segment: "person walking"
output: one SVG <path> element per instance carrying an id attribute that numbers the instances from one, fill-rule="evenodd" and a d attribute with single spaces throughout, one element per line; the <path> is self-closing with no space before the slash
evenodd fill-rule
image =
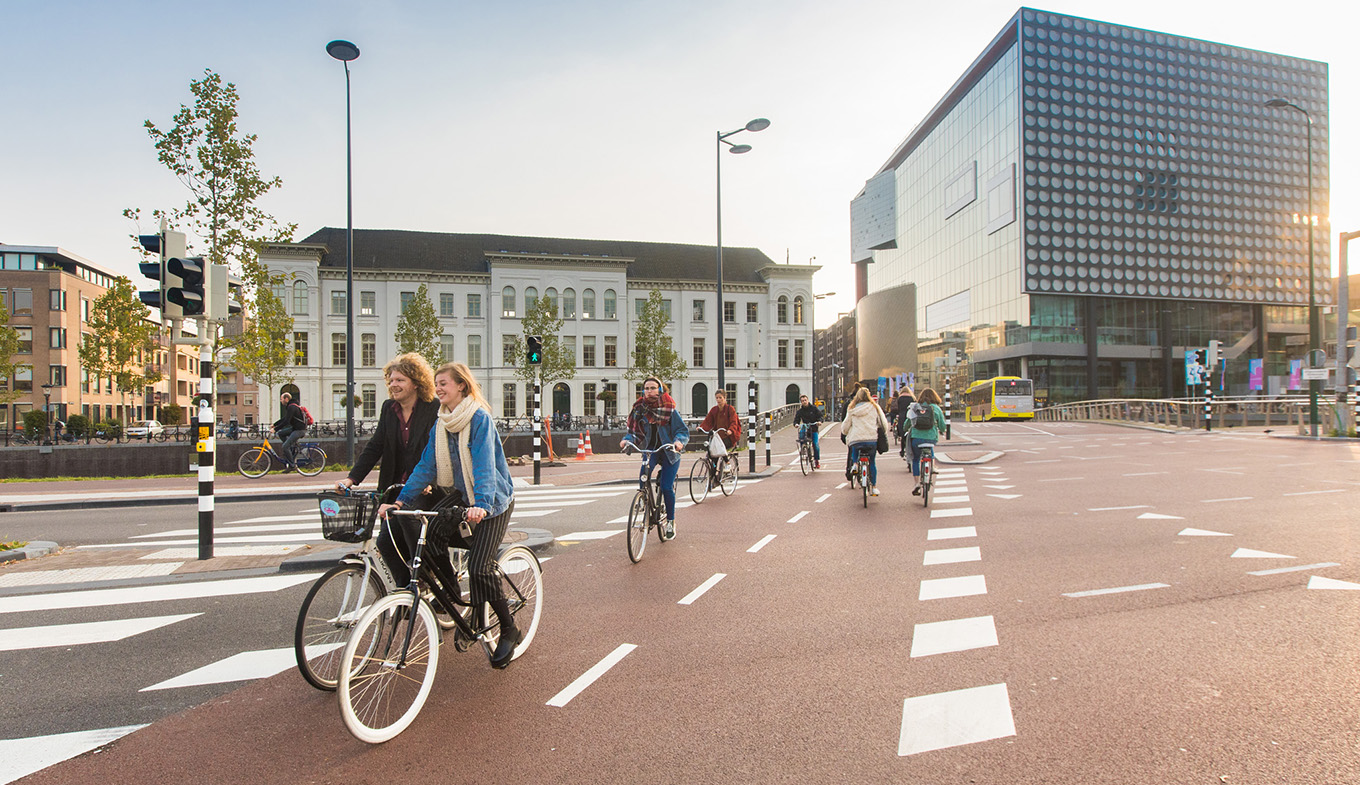
<path id="1" fill-rule="evenodd" d="M 858 459 L 860 454 L 867 454 L 869 459 L 869 482 L 872 488 L 871 495 L 875 496 L 879 495 L 877 484 L 876 459 L 879 429 L 886 431 L 888 425 L 884 413 L 872 399 L 867 388 L 861 388 L 855 395 L 850 404 L 847 415 L 840 428 L 841 437 L 849 446 L 849 455 L 852 462 Z"/>
<path id="2" fill-rule="evenodd" d="M 919 401 L 911 404 L 908 410 L 908 418 L 910 422 L 909 440 L 912 472 L 916 480 L 913 495 L 921 495 L 920 460 L 920 445 L 928 443 L 932 445 L 938 443 L 939 435 L 945 424 L 945 418 L 940 406 L 942 402 L 938 394 L 930 387 L 921 391 Z"/>
<path id="3" fill-rule="evenodd" d="M 523 637 L 523 631 L 517 628 L 494 564 L 504 539 L 514 506 L 514 486 L 490 408 L 471 370 L 464 363 L 448 363 L 434 373 L 435 395 L 441 406 L 424 451 L 395 503 L 379 507 L 379 515 L 385 519 L 390 508 L 403 509 L 417 504 L 424 488 L 432 485 L 448 494 L 458 490 L 470 503 L 464 514 L 471 533 L 464 536 L 457 527 L 443 527 L 431 533 L 428 542 L 467 549 L 473 608 L 488 603 L 497 616 L 500 627 L 499 641 L 490 661 L 493 668 L 505 669 L 513 658 L 515 649 Z"/>
<path id="4" fill-rule="evenodd" d="M 279 452 L 286 462 L 285 472 L 294 468 L 295 457 L 295 450 L 294 445 L 304 436 L 307 425 L 305 416 L 297 403 L 293 402 L 291 394 L 286 391 L 280 394 L 281 418 L 271 426 L 281 441 Z"/>
<path id="5" fill-rule="evenodd" d="M 663 383 L 656 377 L 650 376 L 643 381 L 643 394 L 635 403 L 627 419 L 628 432 L 619 443 L 622 450 L 628 443 L 639 449 L 658 450 L 647 457 L 646 471 L 650 472 L 654 466 L 660 465 L 658 477 L 666 510 L 666 538 L 675 537 L 675 482 L 683 452 L 689 438 L 689 431 L 675 407 L 674 399 L 665 391 Z M 674 451 L 666 451 L 660 448 L 669 443 Z"/>

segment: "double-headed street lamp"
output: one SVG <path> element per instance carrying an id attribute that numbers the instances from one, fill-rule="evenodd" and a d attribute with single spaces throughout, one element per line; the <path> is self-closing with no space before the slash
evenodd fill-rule
<path id="1" fill-rule="evenodd" d="M 718 371 L 718 389 L 725 389 L 725 361 L 723 276 L 721 218 L 721 163 L 722 145 L 729 145 L 729 152 L 736 154 L 744 154 L 752 149 L 750 145 L 730 143 L 727 138 L 743 131 L 759 132 L 770 126 L 770 120 L 763 118 L 750 120 L 744 127 L 728 132 L 717 132 L 717 181 L 717 255 L 716 270 L 717 292 L 717 339 L 719 356 Z"/>
<path id="2" fill-rule="evenodd" d="M 354 419 L 355 393 L 354 350 L 353 243 L 352 199 L 352 148 L 349 62 L 358 58 L 359 50 L 353 43 L 343 40 L 333 40 L 325 46 L 329 55 L 343 63 L 346 81 L 347 215 L 346 266 L 346 309 L 347 321 L 346 344 L 346 368 L 347 452 L 349 461 L 352 466 L 355 458 L 356 437 Z"/>
<path id="3" fill-rule="evenodd" d="M 1320 328 L 1315 294 L 1314 245 L 1314 228 L 1317 222 L 1313 206 L 1312 155 L 1312 135 L 1313 121 L 1309 112 L 1295 104 L 1286 100 L 1277 98 L 1266 102 L 1265 106 L 1273 108 L 1290 108 L 1302 114 L 1306 120 L 1307 138 L 1307 211 L 1305 218 L 1308 228 L 1308 274 L 1309 288 L 1308 297 L 1309 319 L 1309 364 L 1313 362 L 1313 353 L 1319 349 L 1320 339 Z M 1310 413 L 1310 435 L 1317 438 L 1319 429 L 1318 408 L 1319 381 L 1314 379 L 1309 381 Z"/>

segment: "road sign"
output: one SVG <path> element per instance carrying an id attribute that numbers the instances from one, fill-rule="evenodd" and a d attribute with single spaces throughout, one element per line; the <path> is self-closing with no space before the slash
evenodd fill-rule
<path id="1" fill-rule="evenodd" d="M 1306 381 L 1323 381 L 1327 380 L 1331 369 L 1327 368 L 1305 368 L 1302 372 L 1302 378 Z"/>

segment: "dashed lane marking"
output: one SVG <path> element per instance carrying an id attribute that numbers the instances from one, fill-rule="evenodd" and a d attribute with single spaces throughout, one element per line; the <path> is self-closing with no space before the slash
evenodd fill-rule
<path id="1" fill-rule="evenodd" d="M 956 548 L 928 550 L 924 552 L 923 566 L 981 561 L 980 548 L 976 546 Z"/>
<path id="2" fill-rule="evenodd" d="M 686 605 L 690 605 L 724 578 L 727 576 L 723 573 L 717 573 L 711 577 L 683 598 L 676 604 Z"/>
<path id="3" fill-rule="evenodd" d="M 810 511 L 802 511 L 797 514 L 787 521 L 787 523 L 796 523 L 804 517 L 809 514 Z"/>
<path id="4" fill-rule="evenodd" d="M 973 575 L 949 578 L 921 580 L 918 599 L 922 601 L 934 599 L 942 599 L 986 594 L 985 576 L 981 575 Z"/>
<path id="5" fill-rule="evenodd" d="M 1162 588 L 1168 588 L 1170 584 L 1160 583 L 1149 583 L 1136 585 L 1093 590 L 1077 592 L 1065 593 L 1062 596 L 1074 598 L 1078 598 L 1130 592 L 1148 590 Z"/>
<path id="6" fill-rule="evenodd" d="M 616 649 L 558 693 L 548 701 L 545 705 L 556 707 L 565 707 L 569 702 L 606 673 L 627 655 L 637 648 L 637 644 L 620 644 Z"/>
<path id="7" fill-rule="evenodd" d="M 819 503 L 823 502 L 828 499 L 833 495 L 829 493 L 825 494 L 816 499 L 814 503 Z"/>
<path id="8" fill-rule="evenodd" d="M 1347 489 L 1328 489 L 1326 490 L 1322 490 L 1285 493 L 1281 495 L 1286 496 L 1297 496 L 1308 495 L 1325 494 L 1342 492 L 1346 492 Z"/>
<path id="9" fill-rule="evenodd" d="M 1202 503 L 1215 503 L 1239 501 L 1253 500 L 1253 497 L 1230 497 L 1228 498 L 1202 500 Z"/>
<path id="10" fill-rule="evenodd" d="M 950 653 L 999 645 L 993 616 L 989 616 L 915 624 L 910 657 L 915 658 L 944 653 Z"/>
<path id="11" fill-rule="evenodd" d="M 903 756 L 1013 736 L 1016 732 L 1006 684 L 1003 683 L 905 699 L 898 755 Z"/>
<path id="12" fill-rule="evenodd" d="M 976 526 L 966 526 L 964 527 L 957 527 L 929 529 L 927 533 L 927 539 L 931 541 L 975 537 L 977 536 Z"/>
<path id="13" fill-rule="evenodd" d="M 200 613 L 90 622 L 7 629 L 0 632 L 0 651 L 12 651 L 80 645 L 118 641 L 201 615 Z"/>
<path id="14" fill-rule="evenodd" d="M 1311 570 L 1342 566 L 1338 563 L 1318 563 L 1315 564 L 1278 568 L 1248 572 L 1249 575 L 1257 576 L 1261 576 Z"/>
<path id="15" fill-rule="evenodd" d="M 775 539 L 776 535 L 771 534 L 765 536 L 750 548 L 746 551 L 749 553 L 755 553 L 761 550 L 768 543 Z"/>

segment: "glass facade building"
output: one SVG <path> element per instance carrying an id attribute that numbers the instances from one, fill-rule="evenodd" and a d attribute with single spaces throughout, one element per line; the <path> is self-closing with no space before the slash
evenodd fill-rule
<path id="1" fill-rule="evenodd" d="M 1290 389 L 1291 363 L 1306 353 L 1309 265 L 1308 121 L 1312 124 L 1312 214 L 1328 215 L 1328 74 L 1324 63 L 1022 8 L 867 184 L 851 205 L 853 258 L 868 293 L 910 283 L 917 285 L 917 377 L 930 384 L 944 351 L 961 348 L 973 379 L 1003 374 L 1032 377 L 1038 395 L 1052 402 L 1099 397 L 1155 397 L 1184 395 L 1184 352 L 1220 339 L 1225 347 L 1224 391 L 1247 394 L 1250 360 L 1263 362 L 1265 393 Z M 1312 250 L 1318 307 L 1332 304 L 1328 231 L 1323 217 Z M 901 336 L 876 338 L 866 323 L 860 341 L 901 340 Z M 1280 98 L 1305 111 L 1266 107 Z"/>

